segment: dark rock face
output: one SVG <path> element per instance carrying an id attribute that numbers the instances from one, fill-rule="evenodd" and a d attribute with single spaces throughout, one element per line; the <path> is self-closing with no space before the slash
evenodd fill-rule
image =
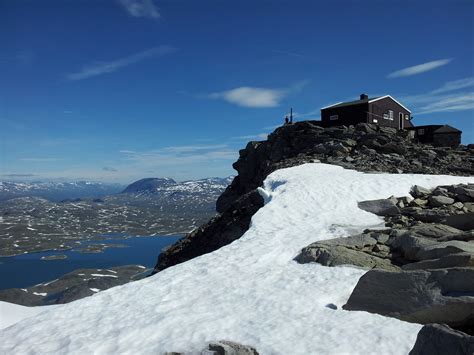
<path id="1" fill-rule="evenodd" d="M 153 271 L 153 274 L 168 267 L 175 265 L 201 255 L 214 251 L 225 245 L 229 244 L 243 235 L 248 229 L 250 224 L 251 218 L 255 212 L 263 206 L 263 198 L 259 195 L 257 191 L 251 191 L 241 197 L 236 201 L 223 213 L 213 218 L 206 224 L 195 230 L 159 255 L 158 261 Z"/>
<path id="2" fill-rule="evenodd" d="M 417 173 L 434 174 L 468 175 L 474 173 L 473 161 L 474 149 L 462 146 L 455 148 L 435 148 L 413 142 L 407 132 L 368 124 L 358 124 L 358 126 L 321 128 L 317 121 L 303 121 L 277 128 L 265 141 L 248 143 L 245 149 L 240 150 L 238 160 L 233 165 L 238 174 L 217 201 L 216 206 L 217 212 L 226 217 L 218 216 L 186 237 L 159 257 L 155 272 L 197 256 L 205 252 L 210 252 L 240 237 L 248 228 L 250 218 L 264 203 L 251 203 L 246 208 L 253 212 L 242 214 L 243 221 L 232 217 L 235 206 L 243 207 L 247 199 L 236 202 L 263 184 L 264 179 L 272 172 L 279 169 L 300 165 L 304 163 L 319 161 L 365 172 Z M 221 237 L 216 233 L 222 234 L 227 241 L 216 241 Z"/>
<path id="3" fill-rule="evenodd" d="M 445 325 L 435 324 L 430 324 L 423 327 L 418 334 L 416 342 L 409 355 L 440 355 L 444 354 L 457 355 L 461 355 L 474 354 L 474 336 L 471 336 L 462 332 L 456 331 Z"/>
<path id="4" fill-rule="evenodd" d="M 451 268 L 439 270 L 425 270 L 394 272 L 379 270 L 371 270 L 362 276 L 346 304 L 342 307 L 346 310 L 361 310 L 393 317 L 407 321 L 425 324 L 434 323 L 445 323 L 453 327 L 466 327 L 474 325 L 474 268 Z"/>

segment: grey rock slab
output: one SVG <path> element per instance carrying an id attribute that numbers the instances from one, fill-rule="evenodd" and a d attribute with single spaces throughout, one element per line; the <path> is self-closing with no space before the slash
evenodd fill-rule
<path id="1" fill-rule="evenodd" d="M 421 198 L 426 196 L 430 194 L 431 192 L 432 191 L 428 189 L 418 185 L 414 185 L 411 190 L 410 193 L 414 198 Z"/>
<path id="2" fill-rule="evenodd" d="M 396 204 L 398 201 L 394 198 L 390 198 L 388 199 L 382 199 L 376 200 L 362 201 L 358 202 L 358 207 L 363 210 L 373 213 L 380 216 L 392 216 L 399 215 L 400 211 Z"/>
<path id="3" fill-rule="evenodd" d="M 222 340 L 224 341 L 214 342 L 209 344 L 208 347 L 207 352 L 203 352 L 200 354 L 211 355 L 258 355 L 257 350 L 252 347 L 247 345 L 243 345 L 235 342 L 228 341 Z"/>
<path id="4" fill-rule="evenodd" d="M 417 262 L 407 264 L 402 266 L 402 270 L 414 270 L 437 269 L 455 267 L 459 267 L 474 266 L 474 262 L 473 255 L 468 253 L 457 253 L 445 255 L 437 259 L 428 259 Z"/>
<path id="5" fill-rule="evenodd" d="M 442 355 L 446 354 L 455 355 L 465 355 L 474 354 L 474 337 L 465 333 L 452 329 L 446 325 L 440 324 L 430 324 L 423 327 L 418 334 L 416 342 L 409 355 Z"/>
<path id="6" fill-rule="evenodd" d="M 449 268 L 451 269 L 408 271 L 394 272 L 378 270 L 371 270 L 361 277 L 346 305 L 342 306 L 345 310 L 366 311 L 396 318 L 406 321 L 425 324 L 432 323 L 445 323 L 454 327 L 470 327 L 474 321 L 474 268 Z"/>
<path id="7" fill-rule="evenodd" d="M 434 196 L 430 196 L 429 201 L 430 205 L 434 207 L 439 207 L 452 204 L 456 201 L 452 198 L 440 195 L 436 195 Z"/>

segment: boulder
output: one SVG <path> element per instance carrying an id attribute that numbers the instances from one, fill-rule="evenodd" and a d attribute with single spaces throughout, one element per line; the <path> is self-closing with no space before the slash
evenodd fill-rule
<path id="1" fill-rule="evenodd" d="M 414 346 L 408 355 L 442 355 L 446 354 L 455 355 L 461 355 L 474 354 L 474 336 L 452 329 L 446 325 L 442 324 L 430 324 L 424 326 L 419 332 Z"/>
<path id="2" fill-rule="evenodd" d="M 441 195 L 434 195 L 429 197 L 429 202 L 432 207 L 441 207 L 446 205 L 450 205 L 454 203 L 456 201 L 452 198 Z"/>
<path id="3" fill-rule="evenodd" d="M 209 354 L 218 355 L 258 355 L 257 350 L 247 345 L 243 345 L 238 343 L 224 340 L 225 341 L 214 342 L 216 343 L 210 343 L 208 347 L 209 352 L 204 353 L 207 355 Z"/>
<path id="4" fill-rule="evenodd" d="M 396 198 L 389 198 L 387 199 L 383 199 L 364 201 L 358 202 L 358 207 L 363 210 L 373 213 L 380 216 L 395 216 L 401 212 L 397 206 L 397 202 L 398 202 Z"/>
<path id="5" fill-rule="evenodd" d="M 411 190 L 410 193 L 414 198 L 422 198 L 429 195 L 431 192 L 431 190 L 425 188 L 418 185 L 414 185 Z"/>
<path id="6" fill-rule="evenodd" d="M 375 233 L 371 233 L 363 234 L 347 237 L 332 239 L 313 243 L 306 247 L 296 256 L 295 260 L 299 263 L 305 263 L 316 262 L 326 266 L 334 266 L 351 265 L 363 268 L 370 269 L 377 268 L 387 270 L 399 270 L 399 267 L 393 264 L 389 257 L 390 249 L 382 243 L 388 239 L 388 236 L 382 233 Z"/>
<path id="7" fill-rule="evenodd" d="M 408 271 L 394 272 L 378 270 L 371 270 L 361 277 L 349 299 L 343 307 L 346 310 L 366 311 L 396 318 L 406 321 L 424 324 L 435 323 L 445 323 L 453 327 L 472 327 L 474 323 L 474 268 L 453 268 L 452 269 Z"/>

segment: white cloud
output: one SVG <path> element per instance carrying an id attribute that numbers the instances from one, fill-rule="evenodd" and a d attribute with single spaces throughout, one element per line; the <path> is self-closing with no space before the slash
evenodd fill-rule
<path id="1" fill-rule="evenodd" d="M 173 53 L 176 49 L 169 46 L 159 46 L 122 58 L 107 62 L 97 62 L 86 66 L 78 72 L 69 74 L 67 75 L 67 79 L 72 80 L 81 80 L 104 74 L 114 72 L 121 68 L 138 62 L 151 57 L 157 57 Z"/>
<path id="2" fill-rule="evenodd" d="M 240 106 L 257 108 L 274 107 L 278 106 L 281 99 L 286 96 L 285 90 L 250 87 L 239 87 L 234 89 L 210 94 L 209 97 L 213 99 L 222 99 L 226 101 Z"/>
<path id="3" fill-rule="evenodd" d="M 443 59 L 439 60 L 433 61 L 409 67 L 391 73 L 386 77 L 393 78 L 410 76 L 418 74 L 432 70 L 445 65 L 452 61 L 452 59 Z"/>
<path id="4" fill-rule="evenodd" d="M 153 1 L 151 0 L 119 0 L 119 2 L 126 10 L 131 16 L 136 17 L 141 17 L 145 18 L 156 19 L 160 18 L 160 14 Z"/>
<path id="5" fill-rule="evenodd" d="M 214 99 L 221 99 L 233 104 L 244 107 L 259 108 L 275 107 L 279 105 L 281 100 L 290 94 L 302 90 L 309 82 L 309 80 L 302 80 L 287 88 L 274 89 L 258 87 L 247 87 L 249 86 L 240 87 L 224 91 L 212 93 L 204 96 L 207 98 Z"/>

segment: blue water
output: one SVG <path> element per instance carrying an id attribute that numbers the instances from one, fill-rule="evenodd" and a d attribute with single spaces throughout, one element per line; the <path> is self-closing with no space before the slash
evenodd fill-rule
<path id="1" fill-rule="evenodd" d="M 72 250 L 47 252 L 33 253 L 10 257 L 0 257 L 0 289 L 17 288 L 24 288 L 55 279 L 74 270 L 82 268 L 109 268 L 115 266 L 137 264 L 142 265 L 148 268 L 152 268 L 156 264 L 157 258 L 162 249 L 174 243 L 182 237 L 180 236 L 161 236 L 157 237 L 135 237 L 124 239 L 111 239 L 95 241 L 90 243 L 108 243 L 128 245 L 124 248 L 110 248 L 100 253 L 79 253 Z M 54 260 L 41 260 L 41 256 L 66 255 L 68 259 Z"/>

